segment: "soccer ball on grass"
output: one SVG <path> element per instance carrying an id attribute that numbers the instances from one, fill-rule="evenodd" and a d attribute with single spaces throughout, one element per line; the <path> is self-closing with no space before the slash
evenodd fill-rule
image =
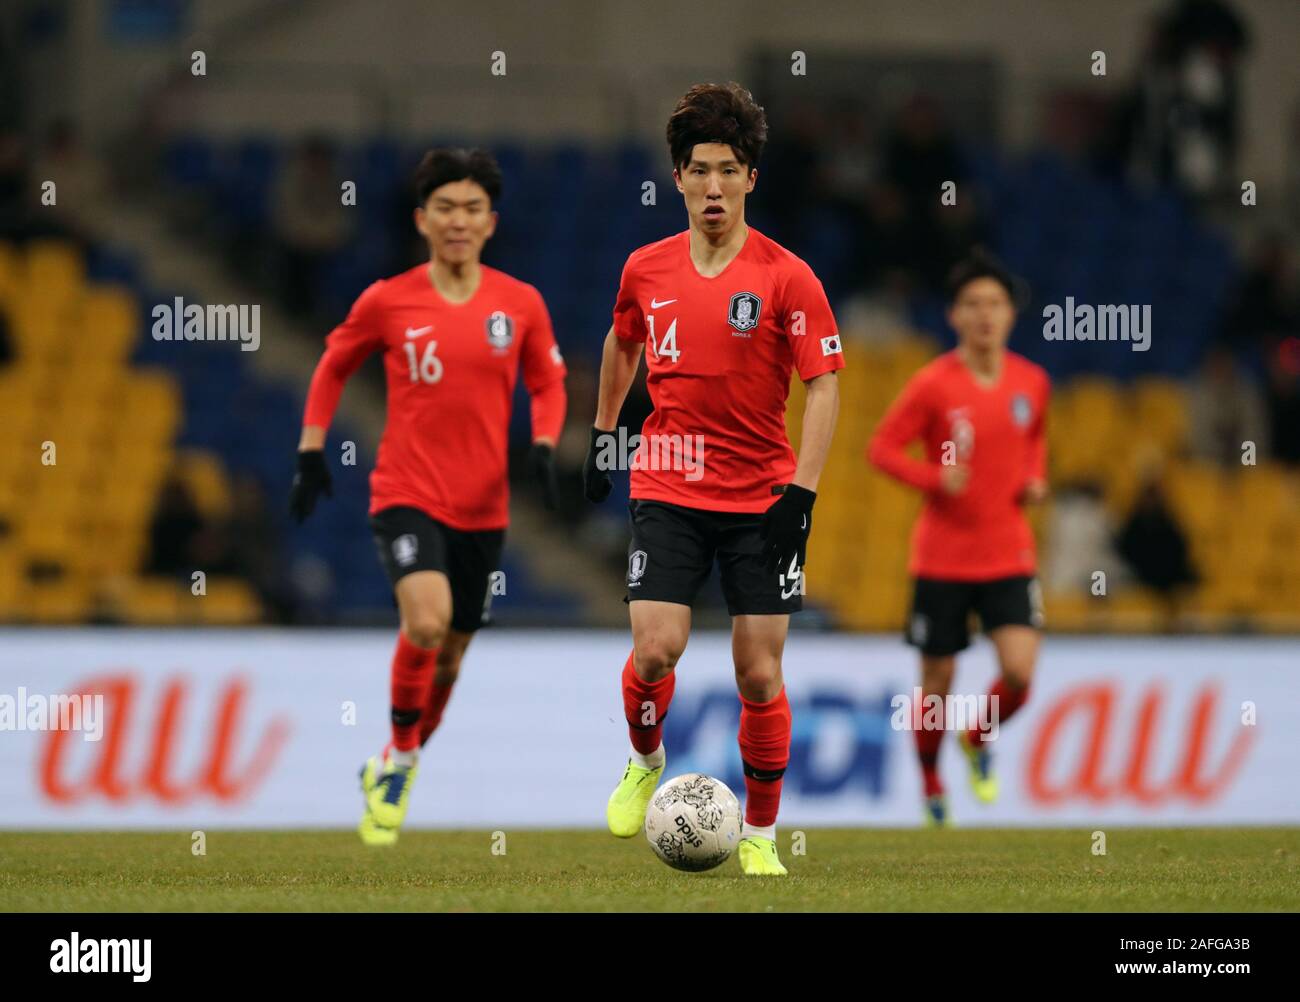
<path id="1" fill-rule="evenodd" d="M 698 773 L 690 773 L 672 779 L 657 790 L 648 807 L 645 822 L 645 834 L 657 856 L 670 866 L 683 871 L 698 872 L 714 868 L 729 858 L 740 840 L 741 814 L 739 801 L 729 788 L 718 779 Z"/>

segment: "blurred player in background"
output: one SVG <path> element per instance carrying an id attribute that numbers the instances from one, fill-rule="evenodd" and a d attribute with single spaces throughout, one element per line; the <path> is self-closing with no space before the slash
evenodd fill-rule
<path id="1" fill-rule="evenodd" d="M 914 578 L 914 600 L 905 636 L 920 652 L 923 700 L 949 694 L 957 653 L 969 646 L 969 618 L 974 612 L 996 649 L 1001 675 L 989 691 L 990 705 L 998 723 L 1005 723 L 1026 700 L 1038 652 L 1042 617 L 1034 539 L 1021 505 L 1041 502 L 1047 495 L 1045 419 L 1051 385 L 1045 370 L 1005 348 L 1016 319 L 1015 279 L 988 255 L 978 252 L 955 267 L 948 281 L 948 321 L 957 334 L 958 346 L 932 361 L 913 376 L 883 418 L 869 446 L 869 460 L 890 475 L 925 492 L 925 503 L 914 530 L 909 570 Z M 938 728 L 915 730 L 929 824 L 948 824 L 948 802 L 936 767 L 945 721 Z M 992 802 L 998 795 L 987 734 L 979 725 L 957 731 L 958 743 L 967 758 L 973 790 L 982 802 Z M 923 442 L 925 459 L 915 459 L 904 450 L 915 439 Z"/>
<path id="2" fill-rule="evenodd" d="M 520 364 L 530 396 L 533 444 L 529 465 L 555 506 L 555 479 L 552 454 L 565 414 L 564 366 L 543 299 L 534 287 L 480 263 L 481 251 L 496 227 L 501 175 L 492 155 L 482 150 L 433 150 L 426 154 L 415 175 L 415 226 L 429 244 L 430 260 L 392 278 L 375 282 L 360 295 L 344 322 L 332 331 L 310 386 L 291 497 L 291 513 L 301 522 L 332 485 L 323 452 L 326 433 L 346 380 L 371 352 L 383 352 L 387 386 L 387 420 L 371 481 L 370 523 L 380 558 L 393 584 L 401 624 L 391 666 L 391 742 L 380 755 L 371 757 L 361 771 L 366 808 L 358 831 L 368 845 L 394 844 L 416 775 L 418 751 L 438 726 L 473 633 L 489 619 L 490 576 L 498 565 L 508 518 L 507 442 L 512 396 Z"/>
<path id="3" fill-rule="evenodd" d="M 598 403 L 584 474 L 586 496 L 597 503 L 610 493 L 615 444 L 613 430 L 646 345 L 647 385 L 655 409 L 642 427 L 643 444 L 632 464 L 627 588 L 634 647 L 622 670 L 622 690 L 632 749 L 624 774 L 606 806 L 610 832 L 628 838 L 641 832 L 650 798 L 666 764 L 661 734 L 675 684 L 674 669 L 687 644 L 693 600 L 717 561 L 733 630 L 733 657 L 741 705 L 739 737 L 747 797 L 738 855 L 745 874 L 780 875 L 786 872 L 776 853 L 775 828 L 792 724 L 780 665 L 791 613 L 801 609 L 805 552 L 818 480 L 829 449 L 838 408 L 837 370 L 844 365 L 836 325 L 821 284 L 803 261 L 745 223 L 744 209 L 767 133 L 766 116 L 747 91 L 734 84 L 694 86 L 677 104 L 666 129 L 675 180 L 688 212 L 689 229 L 634 251 L 625 265 L 602 360 Z M 798 461 L 786 437 L 784 415 L 792 366 L 808 388 Z"/>

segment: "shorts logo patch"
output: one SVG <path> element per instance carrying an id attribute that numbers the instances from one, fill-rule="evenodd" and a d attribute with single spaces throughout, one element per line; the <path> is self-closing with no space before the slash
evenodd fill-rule
<path id="1" fill-rule="evenodd" d="M 636 550 L 629 556 L 628 579 L 629 586 L 637 586 L 645 571 L 648 560 L 648 556 L 645 550 Z"/>
<path id="2" fill-rule="evenodd" d="M 779 575 L 779 584 L 782 588 L 781 595 L 781 600 L 788 600 L 796 594 L 805 595 L 805 575 L 798 565 L 798 558 L 797 553 L 792 559 L 788 569 Z"/>
<path id="3" fill-rule="evenodd" d="M 1037 629 L 1042 629 L 1045 623 L 1044 602 L 1041 584 L 1037 578 L 1032 578 L 1028 584 L 1028 594 L 1030 609 L 1030 621 L 1032 626 Z"/>
<path id="4" fill-rule="evenodd" d="M 498 351 L 504 351 L 512 344 L 514 333 L 514 321 L 500 309 L 487 316 L 486 325 L 486 335 L 489 346 Z"/>
<path id="5" fill-rule="evenodd" d="M 741 292 L 733 295 L 730 300 L 728 312 L 728 323 L 738 332 L 748 332 L 757 326 L 761 313 L 762 302 L 757 296 L 749 292 Z"/>
<path id="6" fill-rule="evenodd" d="M 418 540 L 416 536 L 408 533 L 398 537 L 392 542 L 392 550 L 395 561 L 399 566 L 406 567 L 414 563 L 418 554 Z"/>
<path id="7" fill-rule="evenodd" d="M 1013 422 L 1019 427 L 1027 427 L 1032 417 L 1032 406 L 1027 396 L 1022 393 L 1017 393 L 1011 399 L 1010 406 Z"/>
<path id="8" fill-rule="evenodd" d="M 924 614 L 917 613 L 912 616 L 909 626 L 909 636 L 912 642 L 919 646 L 924 646 L 927 641 L 929 630 L 928 618 Z"/>

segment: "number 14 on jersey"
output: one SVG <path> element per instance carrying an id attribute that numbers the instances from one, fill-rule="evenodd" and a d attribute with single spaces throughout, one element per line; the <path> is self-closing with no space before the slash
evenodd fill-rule
<path id="1" fill-rule="evenodd" d="M 669 358 L 671 362 L 676 363 L 681 353 L 676 343 L 677 318 L 673 319 L 668 328 L 661 343 L 656 343 L 655 327 L 654 323 L 655 319 L 654 313 L 647 316 L 648 334 L 647 339 L 656 358 Z"/>

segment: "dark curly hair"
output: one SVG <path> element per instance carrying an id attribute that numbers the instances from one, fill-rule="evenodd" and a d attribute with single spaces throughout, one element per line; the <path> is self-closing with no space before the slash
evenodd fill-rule
<path id="1" fill-rule="evenodd" d="M 764 109 L 755 102 L 750 92 L 736 82 L 725 84 L 698 84 L 690 88 L 678 102 L 667 124 L 666 136 L 674 168 L 680 170 L 688 163 L 694 146 L 701 143 L 722 143 L 730 146 L 740 162 L 750 169 L 756 167 L 767 139 L 767 123 Z"/>

